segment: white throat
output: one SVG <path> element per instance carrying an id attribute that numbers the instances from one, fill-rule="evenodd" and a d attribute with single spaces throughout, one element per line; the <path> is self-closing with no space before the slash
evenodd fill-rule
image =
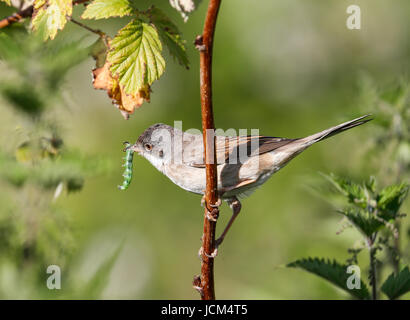
<path id="1" fill-rule="evenodd" d="M 164 171 L 164 163 L 163 159 L 159 158 L 156 157 L 151 154 L 147 153 L 144 153 L 143 156 L 155 167 L 161 172 L 163 173 Z"/>

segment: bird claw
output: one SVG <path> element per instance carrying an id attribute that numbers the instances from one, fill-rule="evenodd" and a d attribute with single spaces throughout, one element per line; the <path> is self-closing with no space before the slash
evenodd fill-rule
<path id="1" fill-rule="evenodd" d="M 219 215 L 219 210 L 217 209 L 221 206 L 222 202 L 221 198 L 218 198 L 217 202 L 214 204 L 209 204 L 209 207 L 213 209 L 210 210 L 208 207 L 208 204 L 207 204 L 205 195 L 204 195 L 201 200 L 201 206 L 207 208 L 207 212 L 206 216 L 208 220 L 216 222 Z"/>
<path id="2" fill-rule="evenodd" d="M 204 252 L 203 247 L 201 246 L 198 252 L 198 255 L 201 259 L 203 254 L 204 255 L 208 257 L 209 258 L 215 258 L 217 256 L 218 252 L 218 247 L 216 244 L 214 251 L 210 254 L 206 254 L 208 253 Z"/>
<path id="3" fill-rule="evenodd" d="M 219 214 L 219 210 L 217 208 L 213 208 L 211 211 L 207 210 L 206 217 L 209 220 L 215 222 L 217 221 Z"/>

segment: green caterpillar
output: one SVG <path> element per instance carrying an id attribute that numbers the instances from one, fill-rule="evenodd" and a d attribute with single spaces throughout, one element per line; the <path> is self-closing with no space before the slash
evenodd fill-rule
<path id="1" fill-rule="evenodd" d="M 125 162 L 126 163 L 122 166 L 126 168 L 123 174 L 124 179 L 123 184 L 117 187 L 121 190 L 126 190 L 129 186 L 131 182 L 132 178 L 132 167 L 133 155 L 134 151 L 130 148 L 131 144 L 129 142 L 125 142 L 123 143 L 125 147 L 123 151 L 127 153 L 126 154 L 124 158 Z"/>

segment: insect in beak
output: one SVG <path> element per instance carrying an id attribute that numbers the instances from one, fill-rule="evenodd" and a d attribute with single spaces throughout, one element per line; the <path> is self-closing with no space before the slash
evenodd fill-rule
<path id="1" fill-rule="evenodd" d="M 123 152 L 129 151 L 127 150 L 129 149 L 133 146 L 127 141 L 125 141 L 124 143 L 123 141 L 123 145 L 126 147 L 123 149 Z"/>
<path id="2" fill-rule="evenodd" d="M 141 154 L 141 151 L 139 147 L 135 144 L 131 145 L 126 146 L 125 150 L 123 151 L 132 150 L 134 152 L 139 153 L 137 154 Z"/>

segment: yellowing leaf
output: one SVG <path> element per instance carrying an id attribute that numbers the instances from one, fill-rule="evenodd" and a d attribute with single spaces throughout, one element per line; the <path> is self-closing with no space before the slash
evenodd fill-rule
<path id="1" fill-rule="evenodd" d="M 87 6 L 84 12 L 81 17 L 84 19 L 99 19 L 113 17 L 121 17 L 132 14 L 134 9 L 131 5 L 130 1 L 126 0 L 94 0 Z"/>
<path id="2" fill-rule="evenodd" d="M 135 19 L 118 32 L 118 33 L 110 43 L 111 49 L 107 55 L 107 59 L 111 65 L 110 69 L 112 73 L 118 76 L 119 82 L 126 94 L 138 95 L 141 90 L 144 90 L 160 77 L 164 71 L 165 67 L 165 61 L 161 54 L 162 46 L 157 31 L 155 27 L 138 19 Z"/>
<path id="3" fill-rule="evenodd" d="M 67 22 L 67 16 L 72 16 L 72 0 L 36 0 L 34 3 L 34 9 L 32 21 L 32 25 L 33 29 L 41 32 L 44 40 L 50 39 L 54 39 L 56 35 L 58 30 L 62 30 Z"/>
<path id="4" fill-rule="evenodd" d="M 108 96 L 112 99 L 113 104 L 120 110 L 124 118 L 128 119 L 129 115 L 133 113 L 135 109 L 139 108 L 143 103 L 145 101 L 150 101 L 150 88 L 148 84 L 139 89 L 139 91 L 133 94 L 129 94 L 124 91 L 123 86 L 119 84 L 118 77 L 111 74 L 110 68 L 110 64 L 107 60 L 102 67 L 98 67 L 103 56 L 103 52 L 101 50 L 101 44 L 96 44 L 100 49 L 95 51 L 96 54 L 92 54 L 97 64 L 97 68 L 93 70 L 93 79 L 94 77 L 93 85 L 95 89 L 101 89 L 107 91 Z M 108 50 L 107 46 L 105 50 Z"/>

